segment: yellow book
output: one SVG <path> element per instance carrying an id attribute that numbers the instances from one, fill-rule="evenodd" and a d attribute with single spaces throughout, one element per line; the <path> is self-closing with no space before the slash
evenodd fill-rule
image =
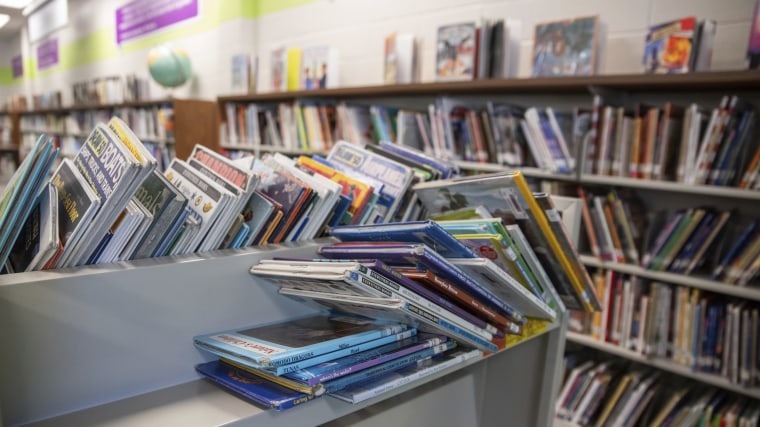
<path id="1" fill-rule="evenodd" d="M 621 379 L 616 388 L 614 392 L 607 401 L 602 411 L 597 419 L 597 427 L 603 426 L 609 416 L 623 393 L 632 381 L 632 374 L 625 374 Z"/>
<path id="2" fill-rule="evenodd" d="M 288 48 L 287 53 L 287 90 L 300 90 L 302 89 L 300 72 L 302 51 L 300 48 Z"/>
<path id="3" fill-rule="evenodd" d="M 319 396 L 325 392 L 325 387 L 321 384 L 317 384 L 313 386 L 306 385 L 283 376 L 278 376 L 266 371 L 252 368 L 225 358 L 220 358 L 220 361 L 254 375 L 293 390 L 310 395 Z"/>
<path id="4" fill-rule="evenodd" d="M 512 182 L 524 199 L 536 222 L 552 250 L 559 261 L 570 281 L 585 311 L 591 312 L 601 310 L 601 306 L 596 295 L 593 285 L 587 275 L 579 275 L 580 268 L 586 269 L 583 265 L 577 266 L 578 262 L 573 263 L 569 258 L 567 253 L 563 250 L 548 221 L 534 197 L 532 192 L 524 176 L 519 171 L 511 172 Z"/>

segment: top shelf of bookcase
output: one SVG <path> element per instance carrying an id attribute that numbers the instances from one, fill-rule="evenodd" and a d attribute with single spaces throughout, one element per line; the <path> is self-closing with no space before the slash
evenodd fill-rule
<path id="1" fill-rule="evenodd" d="M 24 115 L 47 114 L 65 114 L 74 111 L 103 110 L 125 108 L 137 108 L 158 106 L 173 103 L 176 99 L 168 98 L 164 98 L 166 99 L 154 100 L 136 101 L 112 104 L 91 104 L 64 106 L 56 108 L 41 109 L 37 109 L 22 111 L 18 111 L 19 114 Z"/>
<path id="2" fill-rule="evenodd" d="M 628 91 L 677 92 L 701 91 L 760 90 L 760 72 L 749 70 L 735 71 L 698 72 L 685 74 L 635 74 L 568 77 L 519 78 L 511 79 L 488 79 L 469 81 L 420 83 L 395 85 L 381 85 L 352 87 L 318 90 L 305 90 L 242 95 L 222 96 L 217 99 L 221 102 L 276 102 L 307 98 L 373 98 L 450 95 L 487 95 L 532 93 L 536 94 L 577 93 L 588 93 L 591 88 L 595 87 L 613 90 Z"/>

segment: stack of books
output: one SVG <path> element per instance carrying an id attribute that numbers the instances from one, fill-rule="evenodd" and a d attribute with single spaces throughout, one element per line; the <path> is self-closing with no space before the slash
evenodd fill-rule
<path id="1" fill-rule="evenodd" d="M 442 335 L 422 333 L 404 324 L 372 320 L 362 317 L 324 312 L 286 321 L 197 336 L 194 340 L 195 345 L 219 359 L 197 365 L 195 370 L 224 387 L 232 390 L 267 408 L 284 410 L 309 401 L 326 393 L 352 403 L 357 403 L 471 358 L 480 356 L 479 350 L 457 349 L 456 342 Z"/>

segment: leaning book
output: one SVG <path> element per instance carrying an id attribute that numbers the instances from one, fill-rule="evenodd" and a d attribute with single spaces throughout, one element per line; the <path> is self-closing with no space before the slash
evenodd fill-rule
<path id="1" fill-rule="evenodd" d="M 262 368 L 271 368 L 300 361 L 405 331 L 409 326 L 402 324 L 385 324 L 365 318 L 324 314 L 317 314 L 290 320 L 196 336 L 193 340 L 197 346 L 220 356 L 228 355 L 247 360 L 254 366 Z"/>

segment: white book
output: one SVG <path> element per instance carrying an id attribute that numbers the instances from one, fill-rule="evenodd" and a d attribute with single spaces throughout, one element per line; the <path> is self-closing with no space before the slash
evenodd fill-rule
<path id="1" fill-rule="evenodd" d="M 555 311 L 491 260 L 486 258 L 448 258 L 449 262 L 463 271 L 484 288 L 488 290 L 511 306 L 519 312 L 527 316 L 545 319 L 553 319 L 557 316 Z"/>
<path id="2" fill-rule="evenodd" d="M 116 257 L 115 261 L 124 261 L 130 259 L 149 228 L 153 220 L 153 215 L 138 199 L 133 199 L 140 213 L 140 221 L 134 232 L 120 253 Z"/>

